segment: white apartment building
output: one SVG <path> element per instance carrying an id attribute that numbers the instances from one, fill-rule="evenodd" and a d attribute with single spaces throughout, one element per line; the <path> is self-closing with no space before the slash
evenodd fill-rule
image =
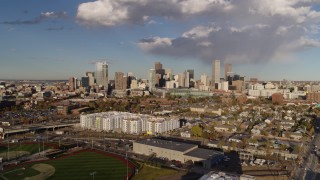
<path id="1" fill-rule="evenodd" d="M 161 133 L 169 131 L 175 129 L 179 128 L 179 123 L 178 118 L 169 118 L 171 119 L 166 118 L 156 117 L 148 115 L 135 114 L 124 112 L 116 112 L 112 111 L 112 112 L 97 113 L 93 114 L 81 115 L 80 118 L 80 126 L 85 129 L 90 129 L 108 131 L 119 131 L 130 134 L 149 133 L 147 134 Z"/>

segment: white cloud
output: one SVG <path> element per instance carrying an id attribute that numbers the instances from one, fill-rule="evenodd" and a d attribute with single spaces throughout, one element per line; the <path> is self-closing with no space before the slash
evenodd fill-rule
<path id="1" fill-rule="evenodd" d="M 160 0 L 95 0 L 97 1 L 83 3 L 78 6 L 77 13 L 77 18 L 80 23 L 87 25 L 112 26 L 119 25 L 127 23 L 133 23 L 140 24 L 146 22 L 151 16 L 157 17 L 174 18 L 172 19 L 181 18 L 185 16 L 202 15 L 207 13 L 211 13 L 213 10 L 226 11 L 231 10 L 233 6 L 232 5 L 229 0 Z"/>
<path id="2" fill-rule="evenodd" d="M 196 27 L 195 27 L 188 31 L 182 34 L 182 37 L 189 38 L 203 38 L 208 37 L 211 32 L 215 32 L 220 30 L 222 28 L 218 27 L 212 27 L 202 26 L 198 26 Z"/>
<path id="3" fill-rule="evenodd" d="M 144 39 L 140 40 L 139 45 L 141 48 L 147 51 L 151 50 L 155 48 L 159 48 L 171 46 L 172 44 L 172 42 L 170 38 L 164 38 L 156 37 L 152 37 L 154 38 Z"/>
<path id="4" fill-rule="evenodd" d="M 67 13 L 65 12 L 56 12 L 50 11 L 52 12 L 43 12 L 41 13 L 41 17 L 48 18 L 63 18 L 67 16 Z"/>
<path id="5" fill-rule="evenodd" d="M 289 18 L 293 19 L 298 23 L 302 23 L 308 20 L 309 19 L 316 19 L 320 17 L 320 12 L 313 10 L 311 5 L 315 4 L 320 3 L 320 1 L 318 0 L 270 0 L 266 1 L 254 0 L 253 1 L 254 6 L 250 7 L 250 12 L 255 15 L 259 14 L 265 16 L 278 16 L 282 18 Z"/>
<path id="6" fill-rule="evenodd" d="M 186 30 L 179 36 L 174 38 L 164 37 L 156 37 L 141 39 L 138 44 L 141 49 L 149 53 L 168 56 L 185 57 L 185 56 L 198 58 L 209 62 L 213 59 L 217 58 L 231 62 L 259 62 L 268 60 L 272 60 L 275 56 L 289 54 L 311 47 L 319 47 L 319 41 L 313 38 L 319 34 L 320 13 L 314 6 L 320 4 L 320 0 L 94 0 L 96 1 L 79 4 L 77 12 L 77 19 L 80 24 L 112 27 L 127 24 L 132 24 L 141 25 L 158 23 L 153 19 L 160 20 L 164 19 L 169 21 L 190 22 L 189 19 L 194 23 L 201 22 L 201 24 L 195 24 L 193 28 Z M 203 22 L 207 22 L 211 25 L 203 25 Z"/>
<path id="7" fill-rule="evenodd" d="M 94 25 L 113 26 L 119 24 L 120 24 L 128 19 L 128 7 L 122 6 L 121 2 L 124 2 L 121 0 L 118 1 L 114 0 L 98 0 L 98 1 L 83 3 L 79 5 L 78 9 L 77 18 L 83 23 L 89 25 Z"/>
<path id="8" fill-rule="evenodd" d="M 233 7 L 230 1 L 224 0 L 187 0 L 183 1 L 175 1 L 181 8 L 182 13 L 187 14 L 194 14 L 201 13 L 209 11 L 212 7 L 216 7 L 218 6 L 225 10 L 229 10 Z"/>
<path id="9" fill-rule="evenodd" d="M 141 40 L 139 43 L 140 48 L 146 52 L 154 54 L 181 57 L 190 57 L 199 58 L 206 62 L 210 62 L 214 59 L 219 59 L 234 63 L 244 63 L 259 62 L 271 60 L 277 57 L 284 57 L 298 51 L 304 50 L 306 48 L 319 47 L 320 41 L 316 39 L 307 38 L 303 36 L 304 30 L 298 26 L 280 26 L 270 25 L 266 26 L 256 25 L 248 25 L 241 27 L 223 27 L 216 31 L 212 31 L 212 26 L 202 26 L 196 27 L 184 33 L 182 33 L 180 37 L 174 38 L 168 38 L 154 37 Z"/>
<path id="10" fill-rule="evenodd" d="M 286 34 L 288 31 L 289 30 L 294 27 L 291 25 L 289 26 L 279 26 L 276 31 L 276 34 L 279 35 Z"/>

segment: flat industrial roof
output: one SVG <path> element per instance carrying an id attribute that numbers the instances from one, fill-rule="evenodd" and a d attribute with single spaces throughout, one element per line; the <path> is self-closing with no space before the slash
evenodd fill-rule
<path id="1" fill-rule="evenodd" d="M 216 156 L 220 156 L 225 154 L 224 153 L 219 151 L 212 150 L 208 149 L 198 148 L 196 149 L 191 151 L 185 154 L 187 156 L 199 158 L 206 159 L 212 158 Z"/>
<path id="2" fill-rule="evenodd" d="M 135 141 L 138 143 L 147 145 L 161 148 L 173 150 L 177 151 L 184 152 L 192 148 L 197 147 L 198 147 L 197 145 L 185 143 L 172 141 L 165 140 L 159 139 L 142 139 L 144 140 Z"/>

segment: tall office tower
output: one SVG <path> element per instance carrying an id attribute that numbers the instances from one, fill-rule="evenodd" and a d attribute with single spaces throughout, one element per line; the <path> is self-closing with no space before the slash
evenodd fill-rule
<path id="1" fill-rule="evenodd" d="M 106 89 L 108 86 L 108 64 L 105 62 L 96 62 L 96 74 L 95 72 L 96 84 L 99 85 L 104 86 Z"/>
<path id="2" fill-rule="evenodd" d="M 133 76 L 135 75 L 131 72 L 128 72 L 127 75 L 127 87 L 125 88 L 130 89 L 131 88 L 131 84 L 132 80 L 137 79 Z"/>
<path id="3" fill-rule="evenodd" d="M 178 79 L 179 87 L 185 87 L 185 73 L 179 73 L 177 79 Z"/>
<path id="4" fill-rule="evenodd" d="M 155 69 L 150 69 L 148 73 L 149 86 L 149 90 L 153 90 L 151 89 L 155 88 L 155 83 L 156 73 Z"/>
<path id="5" fill-rule="evenodd" d="M 82 77 L 81 82 L 82 80 L 82 87 L 85 87 L 86 88 L 90 86 L 89 83 L 89 77 L 88 76 L 86 77 Z"/>
<path id="6" fill-rule="evenodd" d="M 159 62 L 155 62 L 155 66 L 156 74 L 161 74 L 162 66 L 163 65 Z"/>
<path id="7" fill-rule="evenodd" d="M 128 87 L 128 77 L 127 76 L 123 76 L 122 79 L 122 90 L 126 90 Z"/>
<path id="8" fill-rule="evenodd" d="M 226 63 L 225 65 L 224 74 L 225 76 L 224 77 L 226 81 L 227 79 L 228 72 L 232 72 L 232 65 L 230 63 Z"/>
<path id="9" fill-rule="evenodd" d="M 189 77 L 190 81 L 192 79 L 194 79 L 194 69 L 188 69 L 187 72 L 189 72 Z"/>
<path id="10" fill-rule="evenodd" d="M 189 77 L 189 87 L 194 87 L 194 81 L 195 83 L 194 79 L 195 81 L 194 74 L 194 69 L 190 69 L 186 71 L 189 73 L 188 79 Z"/>
<path id="11" fill-rule="evenodd" d="M 82 80 L 78 79 L 76 81 L 76 89 L 77 89 L 82 86 L 81 81 Z"/>
<path id="12" fill-rule="evenodd" d="M 115 89 L 118 90 L 123 90 L 123 79 L 124 73 L 120 72 L 115 72 Z"/>
<path id="13" fill-rule="evenodd" d="M 189 88 L 190 86 L 190 76 L 189 71 L 185 71 L 184 74 L 184 87 L 185 87 Z"/>
<path id="14" fill-rule="evenodd" d="M 214 60 L 212 64 L 212 86 L 215 86 L 215 84 L 220 82 L 220 60 Z"/>
<path id="15" fill-rule="evenodd" d="M 73 77 L 70 77 L 69 80 L 69 91 L 73 92 L 74 91 L 75 91 L 77 83 L 77 78 Z"/>
<path id="16" fill-rule="evenodd" d="M 168 69 L 165 69 L 166 80 L 172 80 L 173 79 L 172 76 L 173 76 L 172 71 L 169 67 Z"/>
<path id="17" fill-rule="evenodd" d="M 208 86 L 209 83 L 207 82 L 209 82 L 208 77 L 206 74 L 202 74 L 204 75 L 201 75 L 201 79 L 200 80 L 201 82 L 204 86 Z"/>
<path id="18" fill-rule="evenodd" d="M 86 76 L 88 77 L 89 81 L 89 86 L 93 86 L 95 82 L 94 81 L 94 72 L 86 72 Z"/>
<path id="19" fill-rule="evenodd" d="M 165 71 L 162 67 L 162 64 L 159 62 L 155 62 L 155 66 L 156 76 L 157 74 L 159 78 L 158 83 L 155 84 L 158 84 L 158 87 L 164 87 L 165 85 L 164 74 L 165 76 Z"/>

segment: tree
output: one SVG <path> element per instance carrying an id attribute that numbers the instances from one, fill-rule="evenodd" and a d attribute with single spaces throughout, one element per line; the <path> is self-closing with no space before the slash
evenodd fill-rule
<path id="1" fill-rule="evenodd" d="M 266 136 L 270 135 L 267 133 L 269 132 L 267 132 L 263 130 L 261 131 L 261 135 Z"/>
<path id="2" fill-rule="evenodd" d="M 233 141 L 231 143 L 232 150 L 236 150 L 237 146 L 237 143 Z"/>
<path id="3" fill-rule="evenodd" d="M 202 136 L 204 139 L 208 139 L 209 137 L 209 133 L 206 131 L 204 131 L 202 135 Z"/>
<path id="4" fill-rule="evenodd" d="M 315 129 L 314 131 L 314 127 L 312 127 L 309 132 L 311 136 L 312 134 L 313 136 Z"/>
<path id="5" fill-rule="evenodd" d="M 202 129 L 198 126 L 200 125 L 196 125 L 192 127 L 191 130 L 192 135 L 196 137 L 202 137 Z"/>

